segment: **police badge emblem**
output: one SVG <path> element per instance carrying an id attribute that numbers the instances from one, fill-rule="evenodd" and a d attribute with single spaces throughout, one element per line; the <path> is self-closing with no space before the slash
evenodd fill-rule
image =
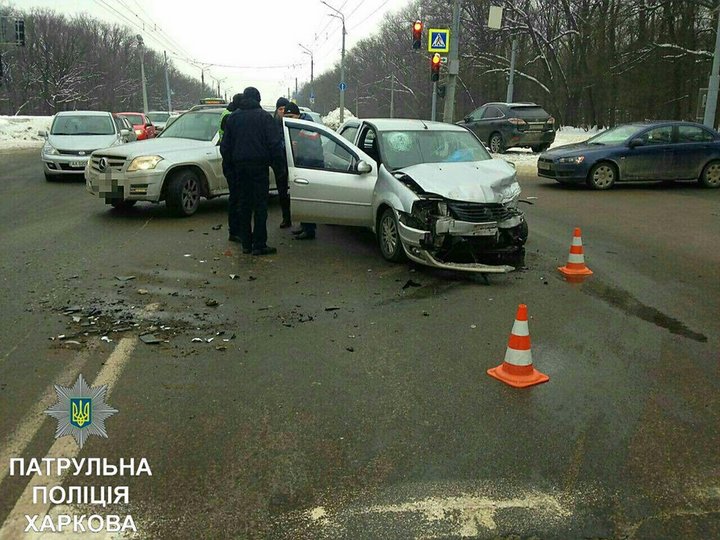
<path id="1" fill-rule="evenodd" d="M 81 374 L 72 388 L 55 385 L 55 390 L 58 397 L 58 402 L 44 412 L 58 420 L 58 426 L 55 434 L 55 438 L 72 435 L 81 449 L 90 434 L 107 438 L 104 422 L 108 418 L 119 411 L 110 407 L 105 401 L 107 385 L 94 388 L 88 385 Z"/>

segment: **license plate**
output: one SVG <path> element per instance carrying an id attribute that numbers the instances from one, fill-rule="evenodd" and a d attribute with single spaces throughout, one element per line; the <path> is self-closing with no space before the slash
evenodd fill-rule
<path id="1" fill-rule="evenodd" d="M 71 161 L 69 164 L 70 167 L 75 168 L 84 168 L 86 164 L 86 162 L 82 161 Z"/>
<path id="2" fill-rule="evenodd" d="M 497 226 L 488 224 L 478 224 L 473 227 L 473 235 L 484 236 L 492 236 L 496 234 L 498 230 Z"/>
<path id="3" fill-rule="evenodd" d="M 539 161 L 538 164 L 538 169 L 545 170 L 550 170 L 551 168 L 551 164 L 552 163 Z"/>

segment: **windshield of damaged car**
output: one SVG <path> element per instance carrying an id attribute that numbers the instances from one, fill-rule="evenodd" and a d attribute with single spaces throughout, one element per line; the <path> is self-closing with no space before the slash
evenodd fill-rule
<path id="1" fill-rule="evenodd" d="M 587 140 L 587 144 L 608 145 L 622 144 L 643 128 L 643 126 L 631 124 L 614 127 L 603 132 Z"/>
<path id="2" fill-rule="evenodd" d="M 51 132 L 52 135 L 111 135 L 115 134 L 114 124 L 109 115 L 105 116 L 97 115 L 65 115 L 56 117 L 52 125 Z"/>
<path id="3" fill-rule="evenodd" d="M 217 133 L 220 123 L 221 108 L 216 111 L 208 112 L 199 111 L 186 113 L 181 116 L 170 125 L 165 128 L 159 136 L 163 138 L 181 138 L 192 139 L 202 141 L 211 141 Z"/>
<path id="4" fill-rule="evenodd" d="M 434 130 L 423 130 L 421 131 L 389 131 L 380 133 L 383 162 L 388 169 L 393 170 L 424 163 L 472 162 L 492 159 L 487 151 L 474 135 L 466 131 Z"/>

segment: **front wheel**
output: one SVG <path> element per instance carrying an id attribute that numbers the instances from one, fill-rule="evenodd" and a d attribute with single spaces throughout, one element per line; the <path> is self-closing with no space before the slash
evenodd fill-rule
<path id="1" fill-rule="evenodd" d="M 596 190 L 606 190 L 611 188 L 617 180 L 618 175 L 616 167 L 612 164 L 607 162 L 601 162 L 592 167 L 588 176 L 587 182 L 590 187 Z"/>
<path id="2" fill-rule="evenodd" d="M 53 182 L 59 180 L 58 175 L 54 175 L 46 172 L 44 174 L 46 182 Z"/>
<path id="3" fill-rule="evenodd" d="M 200 181 L 194 172 L 186 169 L 175 174 L 169 181 L 166 194 L 166 205 L 175 216 L 185 217 L 193 215 L 198 210 L 201 194 Z"/>
<path id="4" fill-rule="evenodd" d="M 703 170 L 699 182 L 703 187 L 710 188 L 720 188 L 720 161 L 713 161 L 708 164 Z"/>
<path id="5" fill-rule="evenodd" d="M 540 153 L 544 152 L 549 149 L 550 145 L 551 144 L 543 144 L 539 145 L 531 146 L 532 152 L 536 153 Z"/>
<path id="6" fill-rule="evenodd" d="M 381 215 L 377 229 L 377 237 L 380 249 L 383 256 L 386 260 L 393 262 L 402 262 L 406 257 L 405 252 L 400 238 L 398 222 L 395 212 L 390 208 L 386 208 Z"/>

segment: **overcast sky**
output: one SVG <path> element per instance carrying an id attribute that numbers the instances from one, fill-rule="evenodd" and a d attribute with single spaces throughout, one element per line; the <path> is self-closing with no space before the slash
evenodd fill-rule
<path id="1" fill-rule="evenodd" d="M 200 68 L 194 68 L 181 58 L 216 65 L 207 68 L 205 82 L 217 86 L 212 78 L 221 80 L 220 86 L 229 96 L 249 85 L 257 86 L 261 92 L 264 104 L 272 103 L 290 87 L 292 92 L 297 77 L 300 85 L 310 78 L 310 57 L 299 47 L 298 42 L 313 50 L 316 76 L 340 60 L 341 38 L 341 21 L 328 15 L 333 12 L 318 0 L 210 0 L 204 1 L 152 0 L 9 0 L 0 2 L 28 9 L 35 7 L 49 8 L 69 16 L 84 12 L 105 21 L 122 24 L 143 35 L 147 45 L 158 51 L 167 50 L 177 68 L 200 79 Z M 375 33 L 385 16 L 407 4 L 409 0 L 327 0 L 329 4 L 343 12 L 347 27 L 346 48 L 363 38 Z M 242 66 L 234 68 L 220 66 Z"/>

